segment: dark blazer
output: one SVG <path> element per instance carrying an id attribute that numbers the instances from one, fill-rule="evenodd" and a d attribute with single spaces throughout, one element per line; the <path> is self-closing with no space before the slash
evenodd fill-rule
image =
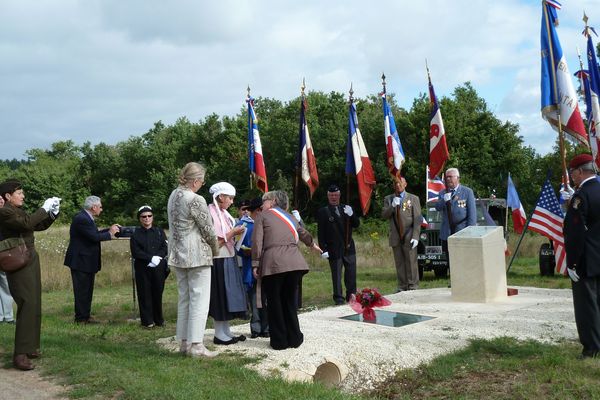
<path id="1" fill-rule="evenodd" d="M 568 209 L 565 217 L 563 229 L 567 261 L 567 267 L 575 269 L 580 277 L 593 277 L 600 276 L 600 184 L 597 179 L 589 179 L 575 193 L 570 201 Z"/>
<path id="2" fill-rule="evenodd" d="M 70 229 L 70 240 L 65 257 L 64 264 L 73 270 L 83 271 L 89 273 L 97 273 L 101 268 L 101 250 L 100 241 L 112 240 L 108 229 L 98 230 L 94 221 L 84 209 L 73 217 Z"/>
<path id="3" fill-rule="evenodd" d="M 353 228 L 358 228 L 360 224 L 360 220 L 355 211 L 352 217 L 348 217 L 343 211 L 344 205 L 341 204 L 337 206 L 340 216 L 335 213 L 335 206 L 328 205 L 319 209 L 317 213 L 318 233 L 318 237 L 319 247 L 325 252 L 329 252 L 329 259 L 338 259 L 345 255 L 355 255 L 355 245 L 352 236 L 352 232 Z M 346 241 L 346 234 L 348 237 L 348 247 L 344 253 L 344 248 Z"/>
<path id="4" fill-rule="evenodd" d="M 166 267 L 167 260 L 165 258 L 167 255 L 168 246 L 167 245 L 166 236 L 163 230 L 154 226 L 149 229 L 140 226 L 136 228 L 130 240 L 130 248 L 132 257 L 135 259 L 135 268 L 145 268 L 150 262 L 153 256 L 157 256 L 162 257 L 160 265 Z"/>

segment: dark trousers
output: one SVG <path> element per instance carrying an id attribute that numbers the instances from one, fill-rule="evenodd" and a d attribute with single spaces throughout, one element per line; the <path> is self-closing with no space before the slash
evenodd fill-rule
<path id="1" fill-rule="evenodd" d="M 347 255 L 337 259 L 329 259 L 329 265 L 330 265 L 333 288 L 333 299 L 336 304 L 341 304 L 349 300 L 352 294 L 356 293 L 356 254 L 351 255 Z M 346 294 L 344 298 L 341 282 L 342 278 L 342 266 L 344 269 L 344 283 L 346 290 Z"/>
<path id="2" fill-rule="evenodd" d="M 450 269 L 450 258 L 448 245 L 448 241 L 446 240 L 441 240 L 441 242 L 442 252 L 446 254 L 448 265 L 448 269 Z"/>
<path id="3" fill-rule="evenodd" d="M 165 263 L 161 262 L 157 267 L 153 268 L 143 265 L 135 265 L 135 277 L 141 324 L 145 326 L 153 324 L 160 326 L 164 324 L 164 319 L 162 309 L 162 297 L 163 295 L 166 271 Z"/>
<path id="4" fill-rule="evenodd" d="M 41 301 L 41 277 L 39 259 L 37 252 L 31 249 L 32 257 L 30 263 L 20 270 L 6 274 L 9 286 L 10 292 L 17 306 L 17 312 L 14 351 L 15 354 L 21 354 L 30 353 L 40 349 L 41 319 L 42 310 Z"/>
<path id="5" fill-rule="evenodd" d="M 85 321 L 90 318 L 95 278 L 95 273 L 90 273 L 71 269 L 71 274 L 73 287 L 74 299 L 75 321 Z"/>
<path id="6" fill-rule="evenodd" d="M 593 356 L 600 352 L 600 277 L 586 277 L 577 282 L 572 282 L 572 286 L 575 320 L 580 341 L 583 346 L 583 355 Z"/>
<path id="7" fill-rule="evenodd" d="M 268 308 L 268 316 L 270 336 L 270 344 L 273 349 L 278 350 L 282 350 L 290 347 L 295 348 L 299 347 L 303 342 L 303 335 L 300 329 L 297 314 L 297 294 L 296 290 L 304 271 L 293 271 L 262 277 L 262 288 L 266 293 Z"/>
<path id="8" fill-rule="evenodd" d="M 250 323 L 251 333 L 269 333 L 267 302 L 264 290 L 262 292 L 262 297 L 261 301 L 262 305 L 262 308 L 257 308 L 257 293 L 256 281 L 252 288 L 247 292 L 248 296 L 248 301 L 250 306 L 251 314 L 251 318 Z"/>

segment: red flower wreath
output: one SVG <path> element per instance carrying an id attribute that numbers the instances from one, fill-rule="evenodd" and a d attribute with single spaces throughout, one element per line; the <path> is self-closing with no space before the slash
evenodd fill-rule
<path id="1" fill-rule="evenodd" d="M 365 288 L 360 291 L 352 295 L 350 299 L 349 304 L 354 311 L 363 315 L 363 320 L 368 321 L 376 320 L 376 315 L 373 309 L 375 307 L 381 307 L 390 305 L 391 301 L 382 296 L 376 288 Z"/>

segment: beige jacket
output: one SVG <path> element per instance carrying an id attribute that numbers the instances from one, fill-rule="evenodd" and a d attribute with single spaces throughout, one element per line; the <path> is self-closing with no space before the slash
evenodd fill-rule
<path id="1" fill-rule="evenodd" d="M 212 265 L 213 254 L 218 252 L 217 239 L 214 230 L 213 223 L 205 199 L 199 195 L 184 187 L 180 186 L 173 191 L 169 198 L 167 208 L 169 227 L 169 235 L 168 246 L 169 250 L 168 265 L 181 268 L 188 268 Z"/>

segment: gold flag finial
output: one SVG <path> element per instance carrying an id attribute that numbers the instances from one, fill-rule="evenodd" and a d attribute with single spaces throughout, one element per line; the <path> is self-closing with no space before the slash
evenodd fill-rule
<path id="1" fill-rule="evenodd" d="M 383 93 L 385 96 L 386 92 L 386 77 L 384 73 L 382 71 L 382 77 L 381 75 L 383 89 Z"/>
<path id="2" fill-rule="evenodd" d="M 248 83 L 247 90 L 247 96 L 250 97 L 250 92 L 251 90 Z"/>
<path id="3" fill-rule="evenodd" d="M 305 95 L 305 89 L 306 87 L 305 82 L 305 78 L 303 77 L 301 88 L 301 96 L 304 97 Z"/>
<path id="4" fill-rule="evenodd" d="M 350 98 L 349 96 L 350 103 L 352 103 L 354 99 L 353 96 L 354 91 L 353 90 L 353 84 L 351 81 L 351 86 L 349 92 Z"/>

